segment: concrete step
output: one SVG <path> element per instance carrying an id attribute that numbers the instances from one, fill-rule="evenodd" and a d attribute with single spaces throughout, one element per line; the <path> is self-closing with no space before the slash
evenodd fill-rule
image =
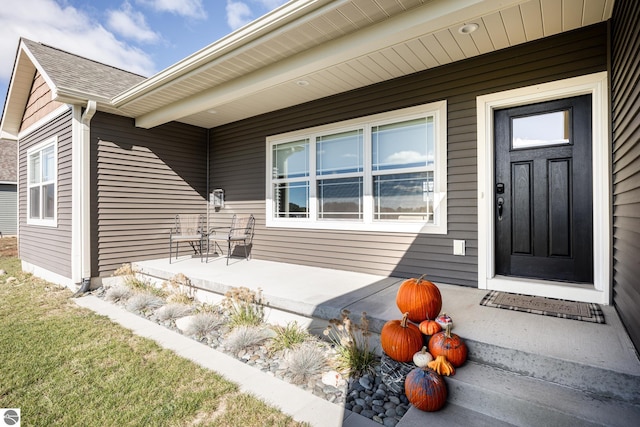
<path id="1" fill-rule="evenodd" d="M 444 408 L 438 411 L 429 413 L 421 411 L 412 406 L 395 427 L 425 427 L 423 426 L 435 427 L 509 427 L 514 425 L 510 423 L 497 419 L 452 403 L 447 403 Z"/>
<path id="2" fill-rule="evenodd" d="M 640 376 L 606 368 L 606 363 L 596 366 L 546 356 L 542 354 L 533 354 L 468 339 L 465 341 L 469 350 L 469 360 L 504 371 L 508 371 L 521 376 L 526 376 L 564 386 L 597 396 L 604 399 L 612 399 L 633 404 L 640 405 Z"/>
<path id="3" fill-rule="evenodd" d="M 469 361 L 465 365 L 459 368 L 454 376 L 446 378 L 448 390 L 448 404 L 460 406 L 466 410 L 518 426 L 552 426 L 556 427 L 571 426 L 631 426 L 640 425 L 640 406 L 618 400 L 605 398 L 578 390 L 481 364 Z M 406 424 L 406 426 L 417 425 L 428 425 L 431 414 L 418 411 L 407 420 L 416 419 L 416 424 Z"/>

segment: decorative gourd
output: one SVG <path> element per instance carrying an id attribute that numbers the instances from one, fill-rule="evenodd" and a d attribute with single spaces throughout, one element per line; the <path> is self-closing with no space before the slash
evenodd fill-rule
<path id="1" fill-rule="evenodd" d="M 436 321 L 432 320 L 424 320 L 419 324 L 419 328 L 422 333 L 429 336 L 433 335 L 441 331 L 442 329 L 441 327 Z"/>
<path id="2" fill-rule="evenodd" d="M 403 281 L 398 290 L 396 297 L 396 303 L 401 312 L 409 312 L 409 318 L 412 322 L 419 323 L 427 319 L 434 319 L 439 313 L 442 306 L 442 299 L 441 294 L 436 285 L 427 280 L 422 279 L 426 276 L 424 275 L 417 279 L 412 278 Z"/>
<path id="3" fill-rule="evenodd" d="M 442 408 L 446 402 L 447 396 L 447 390 L 444 378 L 429 368 L 414 368 L 407 376 L 405 380 L 405 394 L 410 403 L 418 409 L 430 412 L 436 411 Z"/>
<path id="4" fill-rule="evenodd" d="M 435 319 L 435 322 L 442 328 L 440 329 L 445 329 L 448 325 L 452 327 L 453 325 L 452 318 L 448 315 L 445 313 L 443 313 Z"/>
<path id="5" fill-rule="evenodd" d="M 414 354 L 413 359 L 414 364 L 418 367 L 424 367 L 428 365 L 428 363 L 432 361 L 433 359 L 432 355 L 427 351 L 427 347 L 423 345 L 422 349 Z"/>
<path id="6" fill-rule="evenodd" d="M 463 340 L 458 335 L 450 333 L 450 325 L 445 330 L 432 336 L 428 344 L 429 352 L 436 358 L 441 355 L 445 356 L 450 363 L 455 367 L 459 367 L 466 361 L 467 355 L 467 347 Z"/>
<path id="7" fill-rule="evenodd" d="M 451 363 L 447 360 L 445 356 L 441 355 L 436 357 L 436 359 L 428 363 L 428 368 L 432 369 L 441 375 L 449 376 L 455 374 L 455 369 Z"/>
<path id="8" fill-rule="evenodd" d="M 391 320 L 385 323 L 381 331 L 380 338 L 382 350 L 392 359 L 399 362 L 411 362 L 414 354 L 422 348 L 423 344 L 423 338 L 417 326 L 408 322 L 408 316 L 406 312 L 401 320 Z"/>

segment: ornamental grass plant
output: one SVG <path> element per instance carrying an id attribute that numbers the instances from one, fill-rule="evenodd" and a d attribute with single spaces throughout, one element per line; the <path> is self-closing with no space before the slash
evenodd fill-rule
<path id="1" fill-rule="evenodd" d="M 275 333 L 275 334 L 270 343 L 270 351 L 275 352 L 287 349 L 291 349 L 298 345 L 303 343 L 311 338 L 311 336 L 309 332 L 295 321 L 286 324 L 285 326 L 277 325 L 271 326 Z"/>
<path id="2" fill-rule="evenodd" d="M 295 345 L 286 352 L 285 359 L 287 365 L 287 369 L 290 374 L 292 383 L 300 385 L 306 383 L 315 375 L 321 373 L 327 362 L 324 352 L 319 351 L 319 343 L 315 340 L 309 339 L 301 343 Z"/>
<path id="3" fill-rule="evenodd" d="M 264 302 L 261 289 L 254 291 L 245 287 L 239 287 L 231 289 L 225 293 L 225 299 L 220 303 L 229 320 L 229 325 L 232 329 L 238 326 L 257 326 L 263 323 L 265 315 L 264 310 Z"/>
<path id="4" fill-rule="evenodd" d="M 368 373 L 373 373 L 375 365 L 378 361 L 374 351 L 370 347 L 369 341 L 371 334 L 369 330 L 369 323 L 366 312 L 362 312 L 359 324 L 353 322 L 350 318 L 350 311 L 345 309 L 341 313 L 341 319 L 331 319 L 329 324 L 323 333 L 333 345 L 337 353 L 337 358 L 335 362 L 335 368 L 339 371 L 351 377 L 358 377 Z"/>

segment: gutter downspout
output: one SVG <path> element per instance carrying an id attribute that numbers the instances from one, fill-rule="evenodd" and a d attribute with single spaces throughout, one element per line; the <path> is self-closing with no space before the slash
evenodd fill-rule
<path id="1" fill-rule="evenodd" d="M 206 231 L 210 230 L 210 202 L 211 204 L 210 195 L 210 129 L 207 129 L 206 136 L 207 140 L 206 155 L 206 163 L 207 161 L 206 168 L 206 194 L 205 198 L 206 202 Z"/>
<path id="2" fill-rule="evenodd" d="M 91 282 L 91 243 L 90 210 L 90 123 L 97 109 L 97 104 L 95 100 L 88 100 L 86 108 L 80 119 L 79 143 L 76 147 L 79 151 L 77 159 L 80 163 L 78 174 L 80 178 L 75 182 L 80 186 L 79 193 L 79 208 L 77 212 L 79 215 L 79 239 L 80 275 L 82 283 L 80 288 L 72 297 L 78 297 L 90 290 Z"/>

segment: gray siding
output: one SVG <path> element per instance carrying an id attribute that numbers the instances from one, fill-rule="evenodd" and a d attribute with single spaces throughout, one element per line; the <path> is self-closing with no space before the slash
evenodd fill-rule
<path id="1" fill-rule="evenodd" d="M 58 274 L 67 278 L 71 278 L 71 232 L 72 208 L 71 204 L 72 186 L 71 156 L 72 152 L 72 114 L 69 110 L 19 141 L 19 225 L 20 229 L 19 250 L 19 255 L 22 260 Z M 57 228 L 27 225 L 27 149 L 54 136 L 58 136 L 57 217 Z"/>
<path id="2" fill-rule="evenodd" d="M 175 215 L 179 213 L 204 213 L 206 209 L 206 130 L 178 123 L 172 123 L 148 130 L 135 127 L 132 119 L 98 112 L 91 122 L 92 220 L 92 276 L 107 276 L 124 263 L 140 260 L 168 257 L 169 245 L 169 230 L 173 225 Z"/>
<path id="3" fill-rule="evenodd" d="M 640 6 L 637 1 L 617 0 L 615 5 L 612 23 L 612 43 L 611 76 L 613 148 L 613 251 L 614 303 L 636 347 L 640 349 L 640 266 L 638 254 L 640 250 L 640 120 L 638 114 L 640 107 L 640 36 L 637 30 L 640 19 Z"/>
<path id="4" fill-rule="evenodd" d="M 519 87 L 606 70 L 607 48 L 606 24 L 601 24 L 401 78 L 213 129 L 211 133 L 211 188 L 224 187 L 227 203 L 224 210 L 212 216 L 214 221 L 226 222 L 233 212 L 255 213 L 257 222 L 253 253 L 256 258 L 397 276 L 414 276 L 426 272 L 433 281 L 477 287 L 477 231 L 476 96 Z M 266 136 L 435 101 L 448 100 L 448 234 L 444 236 L 394 233 L 378 233 L 265 228 L 265 156 Z M 461 257 L 452 255 L 452 239 L 467 240 L 467 256 Z"/>
<path id="5" fill-rule="evenodd" d="M 17 235 L 17 186 L 14 184 L 0 184 L 0 233 L 4 236 L 13 235 Z"/>

